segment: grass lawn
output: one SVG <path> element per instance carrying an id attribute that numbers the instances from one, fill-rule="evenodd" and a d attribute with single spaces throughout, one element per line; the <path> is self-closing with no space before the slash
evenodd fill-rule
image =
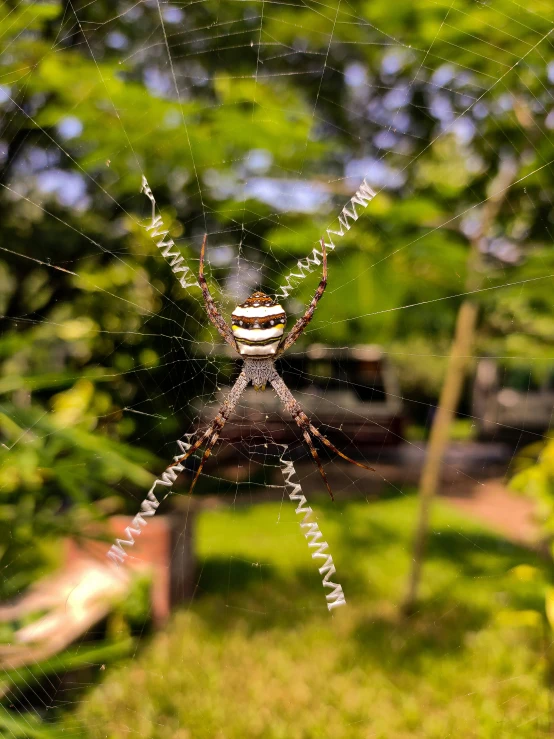
<path id="1" fill-rule="evenodd" d="M 533 556 L 462 517 L 440 502 L 436 506 L 425 574 L 421 611 L 402 623 L 396 612 L 405 584 L 416 504 L 412 496 L 376 502 L 316 503 L 319 523 L 337 566 L 336 580 L 342 584 L 349 604 L 328 613 L 316 561 L 311 560 L 291 501 L 205 512 L 198 521 L 197 540 L 201 571 L 198 590 L 192 605 L 176 613 L 166 630 L 153 636 L 132 659 L 103 671 L 101 684 L 88 692 L 73 716 L 67 718 L 63 735 L 100 739 L 131 737 L 162 739 L 266 737 L 271 738 L 329 737 L 428 738 L 461 737 L 534 739 L 549 735 L 549 697 L 545 688 L 543 643 L 537 629 L 510 625 L 510 609 L 539 607 L 537 587 L 519 581 L 509 570 L 522 563 L 534 563 Z"/>

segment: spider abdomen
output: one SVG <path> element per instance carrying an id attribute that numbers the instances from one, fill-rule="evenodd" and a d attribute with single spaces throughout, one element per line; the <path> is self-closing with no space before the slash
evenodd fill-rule
<path id="1" fill-rule="evenodd" d="M 232 315 L 232 331 L 241 355 L 261 358 L 275 355 L 283 335 L 286 321 L 286 315 L 284 309 L 271 298 L 263 293 L 257 291 L 243 303 L 235 308 Z"/>

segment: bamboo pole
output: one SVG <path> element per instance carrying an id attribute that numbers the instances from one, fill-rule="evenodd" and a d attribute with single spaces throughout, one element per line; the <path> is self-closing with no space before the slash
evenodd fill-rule
<path id="1" fill-rule="evenodd" d="M 461 305 L 457 317 L 454 337 L 449 356 L 446 374 L 440 395 L 436 413 L 432 425 L 425 461 L 420 480 L 420 504 L 413 545 L 412 563 L 405 596 L 400 610 L 407 615 L 413 612 L 417 604 L 432 505 L 438 489 L 444 455 L 450 438 L 451 422 L 459 404 L 468 365 L 471 358 L 478 315 L 478 306 L 473 298 L 466 298 Z M 471 248 L 468 263 L 468 277 L 466 287 L 468 291 L 476 290 L 481 282 L 480 272 L 481 246 L 495 220 L 517 174 L 516 162 L 508 158 L 501 164 L 498 174 L 491 183 L 490 194 L 483 207 L 480 227 L 470 240 Z"/>

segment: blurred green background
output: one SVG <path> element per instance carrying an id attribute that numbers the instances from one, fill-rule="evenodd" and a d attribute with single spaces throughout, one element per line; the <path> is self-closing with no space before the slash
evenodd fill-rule
<path id="1" fill-rule="evenodd" d="M 554 59 L 548 2 L 527 2 L 357 2 L 118 2 L 65 0 L 58 2 L 5 2 L 0 9 L 0 312 L 0 551 L 2 600 L 16 596 L 58 561 L 57 542 L 115 511 L 133 514 L 152 481 L 174 454 L 174 441 L 192 427 L 191 398 L 212 399 L 224 371 L 217 357 L 198 358 L 197 344 L 217 341 L 194 290 L 183 291 L 144 228 L 151 211 L 139 185 L 146 174 L 169 232 L 195 272 L 203 233 L 209 233 L 210 284 L 225 312 L 256 286 L 274 293 L 298 260 L 308 254 L 365 177 L 378 194 L 329 259 L 329 290 L 303 340 L 341 346 L 374 342 L 386 348 L 399 374 L 402 394 L 420 421 L 437 402 L 459 307 L 469 289 L 480 307 L 475 352 L 530 369 L 538 383 L 553 366 L 553 337 Z M 416 501 L 408 498 L 325 511 L 329 540 L 355 600 L 347 615 L 321 613 L 321 588 L 297 530 L 283 559 L 281 531 L 272 543 L 259 532 L 273 529 L 277 515 L 270 504 L 240 515 L 207 513 L 200 519 L 198 544 L 205 574 L 193 605 L 91 698 L 87 696 L 63 736 L 380 736 L 547 736 L 550 725 L 547 588 L 550 565 L 441 509 L 422 612 L 403 623 L 393 615 L 407 570 Z M 553 492 L 552 454 L 539 445 L 522 463 L 517 485 L 549 508 Z M 507 162 L 515 174 L 490 230 L 474 242 L 492 180 Z M 5 736 L 42 736 L 52 721 L 42 707 L 20 724 L 18 711 L 5 713 Z M 230 580 L 217 567 L 231 558 L 263 562 L 258 583 L 249 566 Z M 298 314 L 318 283 L 316 274 L 299 284 L 286 309 Z M 498 616 L 513 607 L 529 614 L 523 625 Z M 174 650 L 180 650 L 178 675 L 169 670 Z M 252 615 L 263 600 L 263 617 Z M 59 713 L 64 698 L 52 698 Z"/>

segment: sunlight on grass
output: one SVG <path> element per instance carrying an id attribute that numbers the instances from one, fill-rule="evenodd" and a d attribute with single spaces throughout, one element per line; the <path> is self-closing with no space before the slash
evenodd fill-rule
<path id="1" fill-rule="evenodd" d="M 123 665 L 106 671 L 104 682 L 86 696 L 76 716 L 67 722 L 67 730 L 95 739 L 146 736 L 156 739 L 184 739 L 188 737 L 395 737 L 546 737 L 549 697 L 544 682 L 538 634 L 501 625 L 495 615 L 518 597 L 517 582 L 508 572 L 521 562 L 533 562 L 532 556 L 438 504 L 425 572 L 424 600 L 419 613 L 402 623 L 396 611 L 405 581 L 416 500 L 410 497 L 369 504 L 358 502 L 316 505 L 319 524 L 330 546 L 349 605 L 329 615 L 315 562 L 311 560 L 290 502 L 210 511 L 201 516 L 197 532 L 201 574 L 193 605 L 176 613 L 168 628 Z"/>

